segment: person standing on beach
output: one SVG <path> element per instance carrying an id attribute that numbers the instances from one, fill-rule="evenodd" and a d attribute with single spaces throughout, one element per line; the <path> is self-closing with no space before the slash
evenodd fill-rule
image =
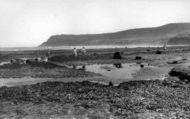
<path id="1" fill-rule="evenodd" d="M 77 49 L 75 48 L 74 47 L 73 52 L 75 57 L 77 57 Z"/>
<path id="2" fill-rule="evenodd" d="M 49 57 L 51 52 L 49 48 L 47 51 L 47 57 Z"/>
<path id="3" fill-rule="evenodd" d="M 163 50 L 166 51 L 167 49 L 167 42 L 169 41 L 166 41 L 163 46 Z"/>
<path id="4" fill-rule="evenodd" d="M 86 53 L 86 51 L 85 47 L 82 47 L 81 51 L 84 56 Z"/>

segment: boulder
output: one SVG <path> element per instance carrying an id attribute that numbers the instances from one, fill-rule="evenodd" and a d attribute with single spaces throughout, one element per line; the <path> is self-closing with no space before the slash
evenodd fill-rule
<path id="1" fill-rule="evenodd" d="M 110 81 L 108 85 L 111 87 L 112 85 L 113 87 L 113 83 Z"/>
<path id="2" fill-rule="evenodd" d="M 157 49 L 156 54 L 162 54 L 162 51 L 158 50 Z"/>
<path id="3" fill-rule="evenodd" d="M 179 65 L 173 68 L 169 73 L 170 76 L 174 76 L 180 78 L 178 79 L 183 80 L 186 81 L 184 80 L 190 81 L 190 63 L 184 63 L 186 64 Z"/>
<path id="4" fill-rule="evenodd" d="M 178 57 L 174 59 L 170 59 L 169 61 L 166 62 L 169 64 L 175 64 L 184 63 L 187 59 L 182 57 Z"/>
<path id="5" fill-rule="evenodd" d="M 142 64 L 139 66 L 142 68 L 144 68 L 144 65 Z"/>
<path id="6" fill-rule="evenodd" d="M 136 55 L 135 60 L 141 60 L 143 58 L 141 56 L 137 56 Z"/>
<path id="7" fill-rule="evenodd" d="M 113 65 L 115 66 L 114 67 L 118 68 L 122 68 L 122 64 L 121 63 L 117 63 Z"/>
<path id="8" fill-rule="evenodd" d="M 113 59 L 122 59 L 121 54 L 120 52 L 115 52 L 113 55 Z"/>

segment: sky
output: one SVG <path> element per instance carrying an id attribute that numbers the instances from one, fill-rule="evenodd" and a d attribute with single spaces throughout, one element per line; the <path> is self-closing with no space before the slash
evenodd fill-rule
<path id="1" fill-rule="evenodd" d="M 62 34 L 86 34 L 101 33 L 121 31 L 127 29 L 147 27 L 154 27 L 163 25 L 168 23 L 185 22 L 190 22 L 190 0 L 0 0 L 0 47 L 34 47 L 39 45 L 48 39 L 51 35 Z"/>

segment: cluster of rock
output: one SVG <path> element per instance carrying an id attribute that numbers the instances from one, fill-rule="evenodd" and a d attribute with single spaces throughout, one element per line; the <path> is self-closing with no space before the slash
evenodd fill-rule
<path id="1" fill-rule="evenodd" d="M 170 118 L 171 114 L 179 115 L 182 117 L 190 116 L 190 111 L 186 109 L 190 106 L 189 100 L 190 96 L 187 90 L 180 86 L 176 85 L 175 87 L 167 82 L 161 81 L 132 81 L 120 84 L 119 86 L 107 85 L 100 84 L 96 83 L 91 83 L 87 81 L 81 82 L 66 83 L 60 82 L 46 82 L 33 85 L 17 87 L 4 87 L 0 88 L 0 104 L 3 105 L 7 101 L 12 103 L 1 107 L 3 109 L 10 106 L 13 108 L 7 111 L 13 111 L 10 113 L 19 112 L 17 115 L 29 115 L 34 110 L 33 114 L 44 115 L 51 115 L 55 114 L 60 115 L 67 115 L 72 114 L 76 116 L 80 114 L 85 115 L 90 119 L 108 119 L 112 117 L 110 116 L 128 118 L 132 115 L 144 115 L 150 114 L 149 117 L 154 117 L 160 115 L 166 118 Z M 43 105 L 43 110 L 38 110 L 30 108 L 29 112 L 26 105 L 22 108 L 18 108 L 18 106 L 29 104 L 35 107 L 35 105 Z M 72 107 L 65 110 L 65 109 L 69 103 Z M 46 107 L 51 104 L 51 109 L 50 107 Z M 178 96 L 181 96 L 179 101 Z M 15 110 L 14 111 L 14 107 L 17 107 Z"/>
<path id="2" fill-rule="evenodd" d="M 187 81 L 189 82 L 190 80 L 190 64 L 186 63 L 186 64 L 179 65 L 175 67 L 169 72 L 170 76 L 174 76 L 177 77 L 182 80 Z"/>

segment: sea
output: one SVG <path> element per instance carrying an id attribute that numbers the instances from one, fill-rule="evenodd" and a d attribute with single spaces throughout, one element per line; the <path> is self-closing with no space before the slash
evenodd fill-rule
<path id="1" fill-rule="evenodd" d="M 103 49 L 118 48 L 146 48 L 146 47 L 148 48 L 163 47 L 163 45 L 91 45 L 85 46 L 85 45 L 83 46 L 65 46 L 49 47 L 51 46 L 45 47 L 10 47 L 0 48 L 0 51 L 23 51 L 38 50 L 61 50 L 61 49 L 65 50 L 63 49 L 67 50 L 75 48 L 80 49 L 83 47 L 85 47 L 87 49 Z M 167 47 L 172 47 L 181 46 L 183 47 L 188 45 L 167 45 Z"/>

